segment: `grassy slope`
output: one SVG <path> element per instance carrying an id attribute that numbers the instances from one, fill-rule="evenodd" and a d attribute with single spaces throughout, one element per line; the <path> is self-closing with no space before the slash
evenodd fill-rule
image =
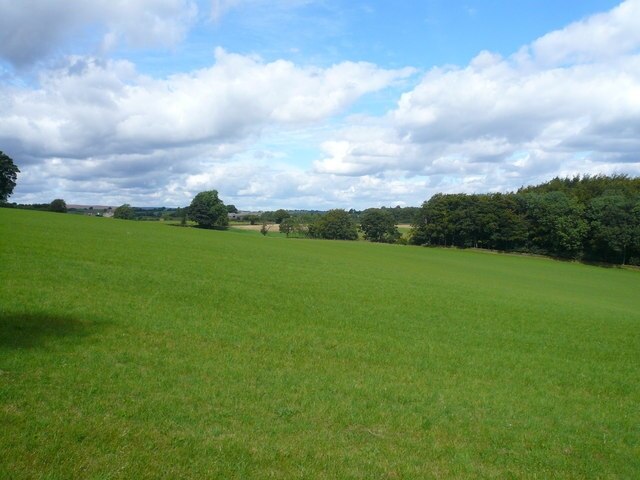
<path id="1" fill-rule="evenodd" d="M 311 241 L 171 227 L 167 225 L 0 209 L 0 478 L 205 478 L 637 478 L 640 474 L 640 275 L 635 272 L 528 258 L 462 251 L 342 242 Z"/>

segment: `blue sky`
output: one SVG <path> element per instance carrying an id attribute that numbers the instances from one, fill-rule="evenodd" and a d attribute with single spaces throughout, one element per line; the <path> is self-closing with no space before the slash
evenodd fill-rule
<path id="1" fill-rule="evenodd" d="M 230 51 L 243 54 L 258 54 L 269 61 L 283 58 L 303 64 L 327 65 L 347 59 L 371 62 L 384 67 L 412 66 L 423 69 L 448 64 L 465 65 L 483 49 L 508 55 L 532 40 L 586 16 L 613 8 L 620 2 L 599 0 L 572 0 L 557 2 L 540 0 L 504 1 L 457 1 L 435 0 L 418 2 L 405 0 L 392 2 L 280 2 L 278 7 L 268 2 L 248 2 L 223 8 L 219 18 L 212 19 L 210 2 L 199 2 L 199 18 L 182 43 L 175 48 L 141 52 L 134 49 L 121 49 L 115 55 L 134 59 L 141 70 L 155 75 L 173 73 L 210 65 L 214 46 L 221 46 Z"/>
<path id="2" fill-rule="evenodd" d="M 36 0 L 29 2 L 0 1 L 0 149 L 11 156 L 22 170 L 12 201 L 45 203 L 59 196 L 71 203 L 186 205 L 199 190 L 216 188 L 225 201 L 246 209 L 297 208 L 363 208 L 382 205 L 418 205 L 436 192 L 479 192 L 511 190 L 560 175 L 607 173 L 640 174 L 640 1 L 492 1 L 352 2 L 301 0 L 141 0 L 134 2 Z"/>

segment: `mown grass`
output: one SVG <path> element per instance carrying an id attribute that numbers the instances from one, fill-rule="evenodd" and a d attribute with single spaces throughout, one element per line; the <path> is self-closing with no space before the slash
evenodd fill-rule
<path id="1" fill-rule="evenodd" d="M 356 242 L 317 241 L 173 227 L 161 224 L 0 209 L 0 478 L 639 478 L 640 470 L 640 273 L 534 258 Z"/>

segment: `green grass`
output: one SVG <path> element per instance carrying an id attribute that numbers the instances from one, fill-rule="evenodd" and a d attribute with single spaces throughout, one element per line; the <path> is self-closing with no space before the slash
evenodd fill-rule
<path id="1" fill-rule="evenodd" d="M 542 259 L 475 252 L 350 242 L 318 241 L 174 227 L 162 224 L 0 209 L 0 478 L 241 478 L 640 478 L 640 273 Z"/>

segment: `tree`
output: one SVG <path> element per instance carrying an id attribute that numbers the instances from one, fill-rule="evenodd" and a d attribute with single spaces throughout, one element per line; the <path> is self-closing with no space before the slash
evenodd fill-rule
<path id="1" fill-rule="evenodd" d="M 0 151 L 0 203 L 5 203 L 10 195 L 11 195 L 16 184 L 17 175 L 20 171 L 9 156 Z"/>
<path id="2" fill-rule="evenodd" d="M 526 218 L 529 225 L 529 236 L 532 250 L 543 253 L 568 258 L 578 258 L 582 253 L 583 242 L 586 236 L 588 227 L 583 217 L 584 209 L 575 198 L 571 197 L 560 191 L 554 191 L 547 193 L 525 193 L 522 197 L 526 207 Z"/>
<path id="3" fill-rule="evenodd" d="M 202 228 L 226 227 L 228 224 L 228 213 L 224 203 L 219 199 L 217 190 L 210 191 L 204 191 L 197 194 L 192 201 L 189 207 L 189 217 L 197 223 Z"/>
<path id="4" fill-rule="evenodd" d="M 401 235 L 398 230 L 393 216 L 388 210 L 374 209 L 368 209 L 362 214 L 360 229 L 363 231 L 365 239 L 373 242 L 394 243 L 399 239 Z"/>
<path id="5" fill-rule="evenodd" d="M 114 209 L 114 218 L 118 219 L 133 220 L 135 217 L 135 213 L 133 208 L 128 204 L 124 204 Z"/>
<path id="6" fill-rule="evenodd" d="M 308 226 L 308 235 L 313 238 L 341 240 L 356 240 L 358 236 L 357 230 L 355 225 L 349 214 L 345 210 L 339 209 L 335 209 L 329 211 L 314 222 Z"/>
<path id="7" fill-rule="evenodd" d="M 523 250 L 526 244 L 527 238 L 527 224 L 523 214 L 519 210 L 518 196 L 514 194 L 490 194 L 492 203 L 497 211 L 495 229 L 490 234 L 488 246 L 495 249 L 502 250 Z M 483 225 L 486 220 L 481 218 L 480 221 Z"/>
<path id="8" fill-rule="evenodd" d="M 263 222 L 274 222 L 274 212 L 272 211 L 263 211 L 260 216 L 260 220 Z"/>
<path id="9" fill-rule="evenodd" d="M 276 210 L 273 214 L 273 220 L 276 224 L 280 224 L 283 220 L 291 217 L 291 215 L 287 211 L 283 209 L 278 209 L 280 210 Z"/>
<path id="10" fill-rule="evenodd" d="M 412 243 L 418 245 L 442 245 L 446 246 L 450 243 L 451 219 L 450 195 L 446 195 L 441 193 L 437 193 L 428 200 L 424 202 L 412 225 L 411 238 Z"/>
<path id="11" fill-rule="evenodd" d="M 626 262 L 629 249 L 633 247 L 638 238 L 637 234 L 640 223 L 640 217 L 637 210 L 640 205 L 640 197 L 636 200 L 624 196 L 618 193 L 611 193 L 595 198 L 590 202 L 587 212 L 590 229 L 590 248 L 593 255 L 607 261 L 620 261 L 624 266 Z"/>
<path id="12" fill-rule="evenodd" d="M 68 212 L 67 211 L 67 207 L 66 202 L 62 199 L 56 199 L 51 202 L 49 209 L 53 212 L 64 213 Z"/>
<path id="13" fill-rule="evenodd" d="M 260 218 L 258 215 L 253 214 L 249 214 L 249 215 L 244 216 L 244 220 L 249 221 L 251 225 L 256 225 Z"/>
<path id="14" fill-rule="evenodd" d="M 281 233 L 285 233 L 288 238 L 291 233 L 298 233 L 300 230 L 300 225 L 298 219 L 294 217 L 289 217 L 283 219 L 279 225 L 279 230 Z"/>
<path id="15" fill-rule="evenodd" d="M 226 208 L 228 213 L 233 213 L 237 214 L 238 212 L 238 210 L 235 205 L 231 204 L 229 205 L 227 205 Z"/>

